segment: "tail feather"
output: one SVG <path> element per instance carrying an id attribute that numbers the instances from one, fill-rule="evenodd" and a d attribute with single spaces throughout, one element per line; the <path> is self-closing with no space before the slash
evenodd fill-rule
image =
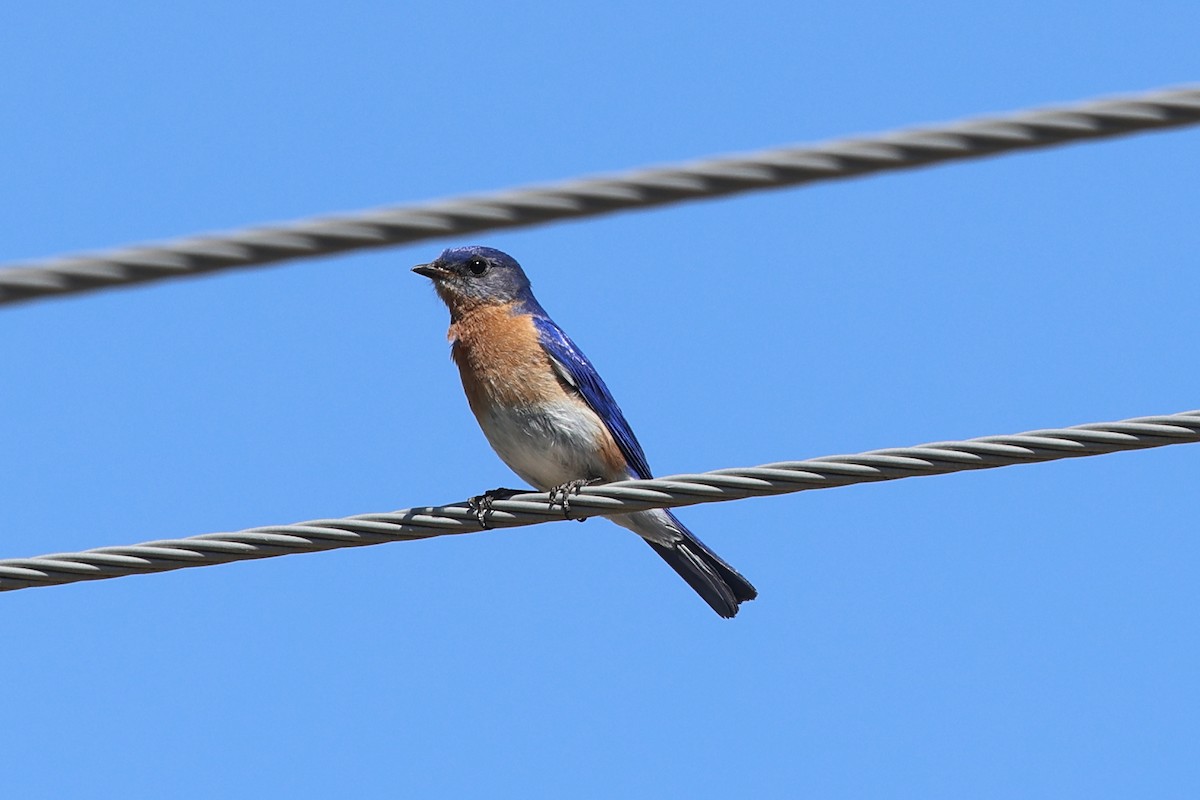
<path id="1" fill-rule="evenodd" d="M 753 588 L 745 579 L 738 576 L 737 590 L 727 582 L 715 564 L 706 558 L 703 550 L 694 549 L 691 545 L 698 540 L 690 542 L 685 540 L 671 545 L 661 545 L 647 540 L 648 544 L 701 596 L 719 616 L 732 619 L 738 612 L 740 602 L 754 598 L 756 594 Z"/>
<path id="2" fill-rule="evenodd" d="M 669 512 L 641 512 L 611 518 L 616 522 L 639 533 L 651 548 L 670 566 L 723 618 L 733 618 L 738 612 L 740 603 L 755 599 L 758 593 L 747 580 L 699 540 Z"/>

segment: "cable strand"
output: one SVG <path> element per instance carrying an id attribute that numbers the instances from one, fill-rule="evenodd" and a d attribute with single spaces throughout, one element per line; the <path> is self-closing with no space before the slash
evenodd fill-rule
<path id="1" fill-rule="evenodd" d="M 506 228 L 514 228 L 772 188 L 787 187 L 1139 132 L 1200 123 L 1200 87 L 1190 86 L 1120 98 L 1095 100 L 1060 108 L 1039 109 L 807 145 L 793 146 L 603 176 L 358 212 L 132 246 L 96 254 L 71 255 L 38 262 L 0 268 L 0 304 L 261 265 Z"/>
<path id="2" fill-rule="evenodd" d="M 773 495 L 864 483 L 983 469 L 1187 443 L 1200 442 L 1200 410 L 1171 415 L 1161 415 L 1004 435 L 801 460 L 585 487 L 571 497 L 569 512 L 549 504 L 549 494 L 532 492 L 493 502 L 487 527 L 508 528 L 566 519 Z M 150 541 L 138 545 L 101 547 L 80 552 L 0 560 L 0 592 L 301 553 L 477 532 L 484 529 L 467 502 L 441 506 L 418 507 L 392 512 L 260 527 L 232 533 L 213 533 L 185 538 Z"/>

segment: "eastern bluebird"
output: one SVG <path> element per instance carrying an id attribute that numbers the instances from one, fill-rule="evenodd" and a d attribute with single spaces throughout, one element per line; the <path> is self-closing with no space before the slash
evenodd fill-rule
<path id="1" fill-rule="evenodd" d="M 513 257 L 493 248 L 475 246 L 446 249 L 435 261 L 412 268 L 431 280 L 452 316 L 448 336 L 469 405 L 492 448 L 517 475 L 541 491 L 567 493 L 588 482 L 652 478 L 645 455 L 624 416 L 594 366 L 538 303 L 522 268 Z M 741 602 L 754 599 L 758 593 L 749 582 L 701 542 L 668 510 L 650 510 L 609 516 L 612 521 L 637 533 L 722 617 L 734 618 Z"/>

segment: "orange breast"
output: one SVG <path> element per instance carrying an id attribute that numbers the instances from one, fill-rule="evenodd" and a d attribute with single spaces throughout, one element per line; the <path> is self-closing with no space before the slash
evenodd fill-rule
<path id="1" fill-rule="evenodd" d="M 468 311 L 452 324 L 448 334 L 452 344 L 452 356 L 459 368 L 465 393 L 476 417 L 494 405 L 509 407 L 535 405 L 567 399 L 567 393 L 554 372 L 549 357 L 540 345 L 537 332 L 530 317 L 512 313 L 514 303 L 501 306 L 481 306 Z"/>
<path id="2" fill-rule="evenodd" d="M 479 306 L 461 311 L 449 329 L 453 358 L 459 368 L 464 390 L 471 408 L 493 447 L 506 463 L 535 486 L 544 489 L 575 478 L 618 480 L 629 474 L 622 452 L 605 424 L 578 393 L 559 378 L 549 355 L 544 351 L 530 316 L 513 314 L 513 304 L 501 306 Z"/>

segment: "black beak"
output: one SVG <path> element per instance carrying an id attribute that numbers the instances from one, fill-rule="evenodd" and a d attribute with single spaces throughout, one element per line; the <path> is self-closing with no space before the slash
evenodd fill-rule
<path id="1" fill-rule="evenodd" d="M 418 274 L 434 280 L 446 277 L 450 274 L 449 271 L 432 263 L 416 265 L 411 270 Z"/>

